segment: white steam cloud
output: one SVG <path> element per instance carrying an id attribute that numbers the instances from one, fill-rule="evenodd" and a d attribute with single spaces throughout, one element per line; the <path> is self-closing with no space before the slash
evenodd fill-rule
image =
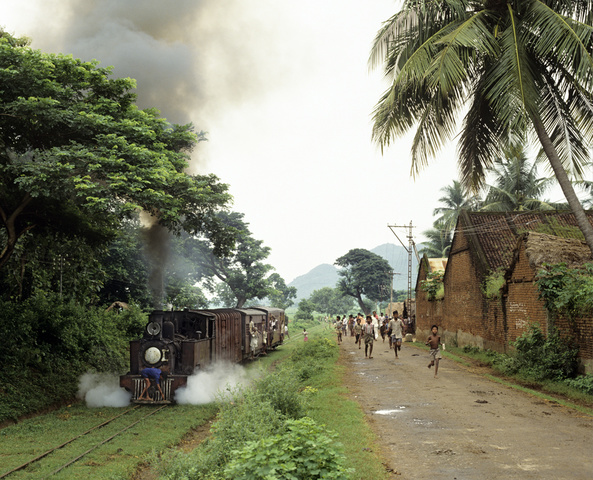
<path id="1" fill-rule="evenodd" d="M 188 378 L 187 386 L 176 390 L 175 397 L 178 404 L 191 404 L 195 405 L 208 403 L 214 401 L 218 392 L 227 388 L 233 388 L 241 384 L 246 384 L 249 380 L 245 369 L 239 365 L 235 365 L 230 363 L 218 363 L 203 370 L 199 370 Z"/>
<path id="2" fill-rule="evenodd" d="M 131 394 L 119 386 L 119 377 L 116 375 L 108 374 L 86 373 L 80 377 L 77 396 L 85 401 L 88 407 L 92 408 L 101 407 L 124 407 L 130 404 Z"/>

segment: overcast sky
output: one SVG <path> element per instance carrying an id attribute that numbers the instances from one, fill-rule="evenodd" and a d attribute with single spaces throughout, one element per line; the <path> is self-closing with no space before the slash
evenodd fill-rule
<path id="1" fill-rule="evenodd" d="M 414 181 L 410 176 L 410 136 L 393 143 L 383 154 L 371 141 L 371 112 L 386 86 L 380 71 L 369 72 L 367 62 L 373 38 L 383 23 L 400 8 L 398 0 L 174 0 L 4 0 L 0 5 L 0 24 L 10 33 L 31 38 L 33 47 L 47 52 L 66 53 L 85 60 L 98 59 L 102 66 L 113 65 L 115 75 L 136 78 L 140 107 L 157 107 L 167 119 L 177 123 L 193 122 L 197 129 L 207 131 L 208 143 L 202 143 L 194 153 L 192 167 L 196 173 L 214 173 L 231 188 L 235 211 L 243 212 L 254 236 L 273 250 L 268 260 L 288 283 L 321 263 L 331 263 L 354 247 L 370 249 L 384 243 L 400 243 L 387 225 L 412 225 L 415 242 L 423 241 L 422 232 L 432 227 L 432 210 L 438 206 L 439 190 L 458 178 L 454 145 L 449 145 Z M 406 230 L 396 230 L 407 245 Z"/>

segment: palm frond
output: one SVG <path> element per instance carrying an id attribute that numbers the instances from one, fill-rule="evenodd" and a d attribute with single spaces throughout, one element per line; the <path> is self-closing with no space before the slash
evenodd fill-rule
<path id="1" fill-rule="evenodd" d="M 525 20 L 531 25 L 537 25 L 537 30 L 531 29 L 528 36 L 525 40 L 529 42 L 529 46 L 533 51 L 536 57 L 547 59 L 554 59 L 555 63 L 563 64 L 571 72 L 575 82 L 581 83 L 582 88 L 590 91 L 593 87 L 593 26 L 576 21 L 557 12 L 541 1 L 535 1 L 529 10 Z"/>

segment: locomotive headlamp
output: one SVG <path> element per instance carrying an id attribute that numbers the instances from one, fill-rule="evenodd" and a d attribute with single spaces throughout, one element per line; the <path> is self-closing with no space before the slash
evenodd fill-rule
<path id="1" fill-rule="evenodd" d="M 149 334 L 153 336 L 157 335 L 160 333 L 161 329 L 161 325 L 157 322 L 151 322 L 147 325 L 146 329 Z"/>
<path id="2" fill-rule="evenodd" d="M 144 354 L 144 358 L 147 363 L 153 365 L 157 363 L 161 360 L 161 351 L 156 347 L 151 347 L 147 348 Z"/>

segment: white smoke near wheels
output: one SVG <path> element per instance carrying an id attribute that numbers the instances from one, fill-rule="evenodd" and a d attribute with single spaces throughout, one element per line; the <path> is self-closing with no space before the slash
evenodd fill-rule
<path id="1" fill-rule="evenodd" d="M 195 405 L 209 403 L 215 400 L 218 392 L 228 388 L 232 390 L 240 384 L 244 385 L 248 383 L 249 379 L 246 370 L 241 366 L 228 363 L 219 363 L 205 369 L 197 371 L 188 378 L 187 386 L 176 390 L 175 397 L 178 404 L 191 404 Z"/>
<path id="2" fill-rule="evenodd" d="M 77 397 L 85 401 L 87 406 L 91 408 L 104 407 L 124 407 L 130 404 L 131 394 L 119 386 L 119 376 L 112 374 L 108 374 L 86 373 L 79 378 Z"/>

